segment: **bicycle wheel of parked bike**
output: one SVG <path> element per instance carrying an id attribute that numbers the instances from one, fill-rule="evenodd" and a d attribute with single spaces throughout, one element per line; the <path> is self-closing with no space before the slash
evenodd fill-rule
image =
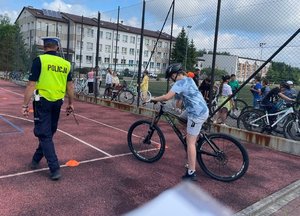
<path id="1" fill-rule="evenodd" d="M 262 117 L 266 114 L 262 111 L 257 109 L 254 109 L 243 112 L 238 118 L 237 121 L 237 127 L 241 129 L 245 129 L 250 131 L 261 132 L 262 132 L 266 125 L 266 122 L 265 117 Z"/>
<path id="2" fill-rule="evenodd" d="M 132 104 L 134 101 L 135 100 L 134 95 L 131 91 L 127 90 L 122 90 L 118 95 L 118 101 L 123 103 Z"/>
<path id="3" fill-rule="evenodd" d="M 103 96 L 103 98 L 108 99 L 108 98 L 112 98 L 112 96 L 114 88 L 112 87 L 109 87 L 105 88 Z"/>
<path id="4" fill-rule="evenodd" d="M 150 92 L 151 91 L 147 91 L 147 94 L 145 98 L 143 97 L 143 93 L 141 92 L 140 94 L 142 103 L 143 102 L 148 102 L 151 98 L 152 96 Z"/>
<path id="5" fill-rule="evenodd" d="M 197 152 L 197 159 L 199 164 L 202 169 L 206 174 L 214 179 L 225 182 L 228 182 L 236 180 L 243 176 L 246 172 L 248 168 L 249 164 L 249 159 L 248 154 L 246 150 L 242 144 L 238 140 L 228 135 L 219 133 L 217 134 L 211 134 L 207 135 L 208 141 L 204 137 L 198 141 Z"/>
<path id="6" fill-rule="evenodd" d="M 239 117 L 243 109 L 248 106 L 246 102 L 240 99 L 235 99 L 234 102 L 234 108 L 230 110 L 229 115 L 231 118 L 236 119 Z"/>
<path id="7" fill-rule="evenodd" d="M 283 128 L 284 128 L 284 134 L 285 138 L 289 138 L 298 141 L 300 141 L 300 123 L 299 121 L 300 119 L 294 114 L 290 116 L 289 117 L 285 124 Z"/>
<path id="8" fill-rule="evenodd" d="M 142 161 L 150 163 L 154 162 L 160 159 L 164 153 L 165 149 L 165 139 L 163 134 L 159 127 L 156 125 L 151 126 L 151 122 L 146 120 L 140 120 L 131 125 L 128 131 L 127 139 L 129 148 L 130 150 L 136 158 Z"/>

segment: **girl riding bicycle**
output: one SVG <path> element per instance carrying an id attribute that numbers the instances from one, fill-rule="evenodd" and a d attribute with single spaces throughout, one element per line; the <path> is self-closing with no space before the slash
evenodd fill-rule
<path id="1" fill-rule="evenodd" d="M 158 97 L 152 98 L 152 102 L 167 101 L 173 98 L 175 94 L 179 94 L 184 104 L 185 110 L 187 117 L 187 134 L 186 138 L 187 144 L 187 150 L 188 166 L 185 175 L 181 177 L 184 179 L 189 179 L 195 181 L 197 180 L 195 171 L 196 165 L 196 142 L 201 129 L 202 125 L 207 119 L 209 114 L 209 110 L 203 97 L 195 83 L 191 78 L 185 76 L 185 72 L 184 72 L 180 63 L 175 63 L 168 66 L 165 75 L 166 79 L 171 79 L 174 83 L 174 84 L 168 93 L 164 95 Z"/>

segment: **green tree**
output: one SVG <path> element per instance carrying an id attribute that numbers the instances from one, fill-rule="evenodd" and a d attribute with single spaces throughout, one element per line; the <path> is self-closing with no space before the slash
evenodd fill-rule
<path id="1" fill-rule="evenodd" d="M 9 18 L 5 15 L 0 15 L 0 70 L 5 71 L 21 70 L 24 71 L 28 70 L 29 65 L 28 64 L 29 60 L 28 56 L 28 50 L 26 49 L 24 41 L 20 32 L 20 27 L 16 24 L 11 24 Z"/>
<path id="2" fill-rule="evenodd" d="M 227 75 L 229 74 L 224 70 L 216 69 L 215 68 L 214 76 L 214 80 L 216 81 L 220 81 L 222 80 L 222 76 Z M 202 72 L 209 77 L 211 77 L 212 68 L 204 68 L 203 67 Z"/>
<path id="3" fill-rule="evenodd" d="M 176 39 L 172 52 L 171 57 L 171 62 L 173 63 L 177 62 L 184 63 L 186 50 L 187 44 L 188 43 L 186 33 L 184 28 L 183 27 L 177 38 Z"/>
<path id="4" fill-rule="evenodd" d="M 272 62 L 271 66 L 268 71 L 266 78 L 270 81 L 272 82 L 279 83 L 283 81 L 291 80 L 292 81 L 296 84 L 299 84 L 300 82 L 300 69 L 286 64 L 283 62 Z"/>
<path id="5" fill-rule="evenodd" d="M 197 55 L 198 57 L 197 53 L 194 43 L 193 39 L 190 44 L 188 46 L 187 60 L 187 64 L 186 69 L 189 70 L 194 70 L 194 66 L 197 62 Z"/>

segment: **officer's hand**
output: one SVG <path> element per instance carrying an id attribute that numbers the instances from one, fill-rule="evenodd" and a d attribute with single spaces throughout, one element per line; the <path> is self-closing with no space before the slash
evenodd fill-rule
<path id="1" fill-rule="evenodd" d="M 74 113 L 74 108 L 72 104 L 70 106 L 69 104 L 66 108 L 66 112 L 67 116 L 71 114 L 73 111 Z"/>
<path id="2" fill-rule="evenodd" d="M 27 118 L 29 117 L 29 109 L 28 105 L 23 105 L 22 107 L 22 111 L 21 111 L 23 115 Z"/>

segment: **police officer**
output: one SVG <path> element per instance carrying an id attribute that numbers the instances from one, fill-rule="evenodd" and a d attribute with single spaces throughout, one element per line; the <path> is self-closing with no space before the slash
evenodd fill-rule
<path id="1" fill-rule="evenodd" d="M 60 179 L 61 175 L 59 171 L 60 167 L 52 138 L 57 129 L 58 122 L 61 108 L 65 94 L 67 91 L 68 99 L 68 104 L 66 108 L 67 113 L 74 111 L 73 102 L 74 89 L 72 79 L 70 72 L 70 63 L 57 55 L 57 51 L 59 50 L 59 39 L 47 37 L 48 38 L 43 38 L 45 53 L 39 56 L 33 60 L 30 77 L 24 95 L 24 102 L 22 108 L 23 115 L 28 117 L 29 113 L 28 105 L 34 92 L 33 110 L 34 108 L 34 134 L 39 140 L 39 144 L 33 156 L 31 164 L 31 169 L 37 169 L 40 161 L 45 155 L 50 171 L 50 177 L 52 180 L 56 180 Z"/>

